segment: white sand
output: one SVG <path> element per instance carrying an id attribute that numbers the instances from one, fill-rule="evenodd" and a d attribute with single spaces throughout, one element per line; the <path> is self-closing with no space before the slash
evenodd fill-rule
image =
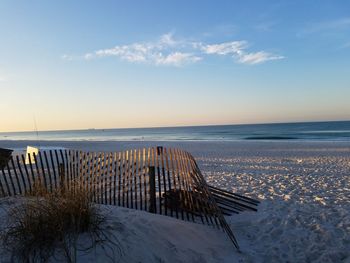
<path id="1" fill-rule="evenodd" d="M 236 258 L 233 246 L 222 232 L 210 227 L 204 225 L 187 222 L 168 217 L 130 209 L 103 205 L 98 205 L 102 213 L 106 215 L 107 221 L 103 228 L 105 229 L 109 237 L 116 245 L 107 242 L 104 244 L 105 250 L 100 246 L 88 252 L 78 252 L 78 262 L 144 262 L 148 263 L 155 262 L 233 262 L 229 259 Z M 0 220 L 2 226 L 10 207 L 19 203 L 21 199 L 8 198 L 0 202 Z M 10 262 L 9 253 L 0 250 L 0 263 Z M 87 247 L 82 244 L 90 244 L 88 237 L 82 235 L 79 241 L 79 247 Z M 63 262 L 52 259 L 50 262 Z"/>
<path id="2" fill-rule="evenodd" d="M 177 146 L 193 153 L 209 183 L 227 189 L 260 199 L 262 203 L 258 213 L 247 212 L 227 218 L 242 248 L 242 253 L 238 254 L 223 233 L 205 226 L 179 221 L 175 219 L 124 209 L 117 209 L 113 214 L 121 220 L 128 232 L 123 242 L 128 246 L 124 255 L 126 262 L 216 262 L 302 262 L 350 262 L 350 143 L 330 143 L 271 142 L 109 142 L 41 142 L 41 145 L 70 147 L 77 149 L 114 151 L 151 145 Z M 33 142 L 21 142 L 1 141 L 0 146 L 19 149 Z M 159 223 L 163 226 L 159 228 L 154 226 Z M 150 220 L 157 224 L 149 224 Z M 158 254 L 158 259 L 154 258 Z"/>

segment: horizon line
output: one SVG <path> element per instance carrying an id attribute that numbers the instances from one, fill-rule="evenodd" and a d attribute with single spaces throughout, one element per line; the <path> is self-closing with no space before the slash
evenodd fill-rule
<path id="1" fill-rule="evenodd" d="M 285 124 L 293 124 L 310 123 L 314 123 L 337 122 L 350 122 L 350 118 L 345 120 L 333 120 L 311 121 L 297 121 L 287 122 L 283 121 L 279 122 L 269 122 L 247 123 L 225 124 L 210 124 L 188 125 L 183 125 L 165 126 L 161 126 L 139 127 L 131 127 L 109 128 L 87 128 L 71 129 L 49 130 L 34 130 L 10 131 L 6 131 L 4 132 L 0 131 L 0 134 L 7 133 L 15 133 L 38 132 L 60 132 L 77 131 L 100 130 L 115 130 L 138 129 L 148 129 L 171 128 L 201 127 L 222 126 L 239 126 L 248 125 L 246 126 L 253 125 L 262 125 Z"/>

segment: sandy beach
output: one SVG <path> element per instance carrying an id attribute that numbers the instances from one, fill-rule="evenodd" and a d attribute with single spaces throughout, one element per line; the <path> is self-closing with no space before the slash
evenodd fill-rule
<path id="1" fill-rule="evenodd" d="M 155 216 L 155 220 L 160 220 L 165 224 L 179 224 L 189 227 L 192 231 L 184 231 L 192 241 L 185 245 L 176 238 L 176 232 L 171 234 L 174 239 L 172 249 L 167 249 L 166 242 L 157 242 L 157 248 L 146 242 L 150 248 L 144 250 L 136 249 L 139 255 L 153 249 L 155 254 L 160 249 L 159 258 L 161 262 L 229 262 L 350 262 L 350 143 L 338 142 L 138 142 L 93 142 L 83 141 L 69 142 L 59 141 L 55 142 L 13 141 L 1 141 L 1 147 L 7 147 L 21 151 L 26 145 L 38 145 L 52 147 L 61 147 L 91 151 L 117 151 L 126 149 L 160 145 L 185 149 L 194 155 L 208 183 L 229 190 L 259 199 L 261 204 L 257 213 L 247 212 L 227 218 L 241 246 L 241 253 L 237 253 L 224 235 L 214 235 L 212 239 L 198 238 L 203 241 L 201 245 L 192 236 L 208 235 L 212 236 L 211 229 L 189 223 L 177 223 L 174 219 Z M 133 258 L 129 255 L 123 255 L 121 262 L 137 262 L 137 257 Z M 134 232 L 146 230 L 152 231 L 152 227 L 140 223 L 140 228 Z M 138 211 L 141 219 L 144 215 L 149 221 L 149 214 Z M 154 240 L 158 238 L 157 230 L 153 229 Z M 162 239 L 167 239 L 166 235 L 160 233 Z M 147 239 L 146 235 L 140 235 L 141 239 Z M 150 256 L 145 262 L 153 262 Z M 123 248 L 129 251 L 130 244 Z M 186 248 L 194 253 L 185 253 Z M 205 248 L 211 247 L 210 254 Z M 124 215 L 125 209 L 118 212 Z M 126 218 L 122 223 L 128 225 Z"/>

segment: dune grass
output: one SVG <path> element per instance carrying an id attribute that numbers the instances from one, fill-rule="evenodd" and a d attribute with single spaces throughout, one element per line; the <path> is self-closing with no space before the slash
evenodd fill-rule
<path id="1" fill-rule="evenodd" d="M 64 262 L 76 262 L 78 251 L 87 251 L 94 248 L 99 243 L 103 243 L 109 240 L 103 230 L 103 225 L 105 218 L 99 211 L 96 205 L 90 202 L 91 194 L 77 182 L 69 189 L 61 187 L 49 193 L 40 183 L 36 183 L 31 195 L 23 199 L 20 204 L 12 208 L 9 212 L 8 222 L 1 234 L 2 243 L 3 247 L 10 251 L 13 262 L 47 262 L 52 257 L 61 259 Z M 80 235 L 88 236 L 84 238 L 84 244 L 81 246 L 78 241 Z"/>

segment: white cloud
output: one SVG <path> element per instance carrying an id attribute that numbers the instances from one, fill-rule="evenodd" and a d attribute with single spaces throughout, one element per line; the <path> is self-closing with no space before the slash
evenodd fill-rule
<path id="1" fill-rule="evenodd" d="M 200 49 L 207 54 L 217 54 L 219 55 L 238 54 L 238 55 L 243 52 L 241 51 L 247 47 L 247 42 L 245 41 L 231 41 L 233 42 L 228 42 L 217 44 L 206 45 L 200 44 Z"/>
<path id="2" fill-rule="evenodd" d="M 283 59 L 284 57 L 282 56 L 274 55 L 267 52 L 261 51 L 259 51 L 259 52 L 243 54 L 239 56 L 238 60 L 240 63 L 247 64 L 252 64 L 250 65 L 259 64 L 267 61 Z"/>
<path id="3" fill-rule="evenodd" d="M 98 50 L 92 53 L 88 53 L 84 55 L 84 59 L 90 59 L 103 57 L 114 56 L 118 57 L 123 60 L 130 62 L 143 63 L 158 65 L 165 65 L 180 66 L 184 64 L 193 63 L 200 61 L 201 57 L 193 55 L 192 53 L 180 51 L 179 48 L 183 48 L 183 44 L 179 41 L 174 40 L 173 35 L 170 33 L 161 36 L 158 41 L 154 42 L 132 43 L 134 44 L 117 46 L 109 49 L 104 49 Z"/>
<path id="4" fill-rule="evenodd" d="M 201 60 L 203 58 L 194 55 L 190 53 L 173 52 L 171 54 L 164 56 L 160 54 L 159 55 L 155 60 L 157 65 L 168 65 L 179 66 L 190 63 L 194 63 Z"/>
<path id="5" fill-rule="evenodd" d="M 247 41 L 232 41 L 228 42 L 207 44 L 202 42 L 192 42 L 185 39 L 181 40 L 174 39 L 173 33 L 167 33 L 159 37 L 158 40 L 151 42 L 140 42 L 124 45 L 120 45 L 110 48 L 102 49 L 87 53 L 80 58 L 87 60 L 96 59 L 106 57 L 116 57 L 122 60 L 132 63 L 141 63 L 155 65 L 174 66 L 178 67 L 187 64 L 195 63 L 202 60 L 207 56 L 217 55 L 220 56 L 231 56 L 237 63 L 251 64 L 257 64 L 272 60 L 281 59 L 285 57 L 272 54 L 264 51 L 252 52 L 248 52 L 247 50 L 249 46 Z M 66 60 L 72 60 L 77 58 L 68 54 L 61 57 Z"/>
<path id="6" fill-rule="evenodd" d="M 163 35 L 160 37 L 160 44 L 163 44 L 167 46 L 173 46 L 179 43 L 177 42 L 179 41 L 175 41 L 173 37 L 173 34 L 172 33 L 168 33 Z"/>
<path id="7" fill-rule="evenodd" d="M 207 54 L 230 55 L 240 63 L 245 64 L 251 64 L 249 65 L 259 64 L 267 61 L 274 60 L 283 59 L 283 56 L 275 55 L 264 51 L 252 52 L 245 52 L 248 47 L 248 43 L 245 41 L 233 41 L 231 42 L 226 42 L 218 44 L 204 45 L 200 45 L 200 49 Z"/>

